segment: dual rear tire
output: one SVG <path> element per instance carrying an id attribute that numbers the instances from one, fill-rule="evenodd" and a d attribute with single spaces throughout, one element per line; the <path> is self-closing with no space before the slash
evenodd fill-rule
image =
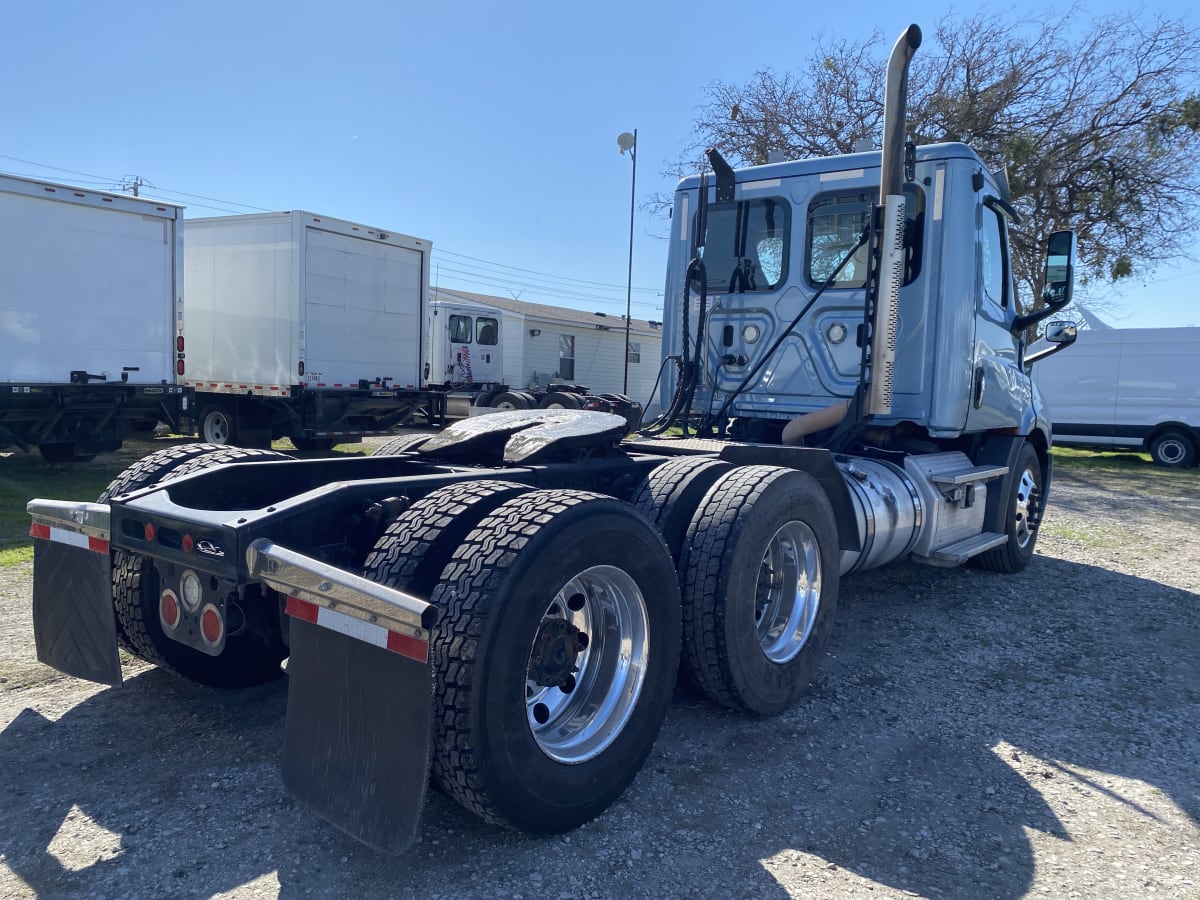
<path id="1" fill-rule="evenodd" d="M 598 815 L 620 795 L 639 771 L 661 727 L 675 682 L 680 638 L 679 590 L 670 556 L 660 535 L 645 518 L 620 501 L 583 491 L 543 491 L 507 482 L 470 482 L 433 491 L 392 524 L 367 562 L 367 577 L 417 592 L 429 585 L 431 601 L 443 611 L 431 644 L 435 684 L 432 778 L 447 794 L 486 820 L 536 834 L 567 831 Z"/>

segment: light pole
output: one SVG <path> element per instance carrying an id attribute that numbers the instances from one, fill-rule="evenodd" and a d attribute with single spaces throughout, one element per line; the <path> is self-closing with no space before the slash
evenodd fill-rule
<path id="1" fill-rule="evenodd" d="M 624 367 L 624 382 L 623 393 L 628 394 L 628 373 L 630 346 L 632 259 L 636 186 L 636 159 L 637 129 L 631 133 L 626 132 L 620 134 L 617 139 L 621 154 L 629 151 L 632 163 L 629 245 L 627 283 L 627 311 L 625 320 L 626 324 L 626 345 Z"/>

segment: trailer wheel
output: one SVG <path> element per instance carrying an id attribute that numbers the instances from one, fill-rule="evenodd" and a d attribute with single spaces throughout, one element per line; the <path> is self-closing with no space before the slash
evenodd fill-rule
<path id="1" fill-rule="evenodd" d="M 223 445 L 231 445 L 235 440 L 237 435 L 234 414 L 230 408 L 221 404 L 210 404 L 203 409 L 200 415 L 200 434 L 204 441 L 212 444 Z"/>
<path id="2" fill-rule="evenodd" d="M 128 648 L 139 657 L 187 679 L 212 687 L 230 688 L 250 686 L 281 675 L 279 664 L 286 654 L 281 632 L 263 637 L 252 633 L 229 636 L 221 656 L 212 657 L 171 639 L 163 633 L 158 610 L 160 586 L 156 569 L 145 556 L 116 550 L 113 560 L 113 594 L 119 634 L 123 632 Z M 284 460 L 292 458 L 285 454 L 269 451 L 196 444 L 159 451 L 122 473 L 101 496 L 113 496 L 153 483 L 172 480 L 226 462 Z M 141 484 L 134 484 L 132 478 L 116 487 L 117 483 L 157 455 L 160 466 L 148 466 L 140 475 Z"/>
<path id="3" fill-rule="evenodd" d="M 303 452 L 329 452 L 335 445 L 335 440 L 332 438 L 315 438 L 291 437 L 290 439 L 298 451 Z"/>
<path id="4" fill-rule="evenodd" d="M 1196 461 L 1196 447 L 1192 440 L 1186 435 L 1178 431 L 1168 431 L 1156 436 L 1150 444 L 1149 452 L 1154 463 L 1161 466 L 1176 468 L 1188 468 L 1194 465 Z"/>
<path id="5" fill-rule="evenodd" d="M 768 466 L 746 466 L 727 473 L 713 485 L 691 521 L 682 560 L 684 653 L 690 675 L 706 696 L 722 705 L 763 716 L 781 712 L 807 690 L 827 644 L 833 627 L 839 582 L 838 546 L 835 520 L 829 500 L 814 478 L 800 471 Z"/>
<path id="6" fill-rule="evenodd" d="M 480 523 L 454 554 L 431 598 L 444 612 L 432 641 L 435 690 L 433 777 L 450 796 L 488 821 L 536 833 L 556 833 L 572 829 L 603 812 L 633 780 L 655 741 L 670 700 L 677 667 L 680 630 L 678 589 L 667 548 L 654 528 L 628 505 L 604 495 L 572 490 L 541 490 L 508 500 Z"/>
<path id="7" fill-rule="evenodd" d="M 636 509 L 645 515 L 663 534 L 674 561 L 679 562 L 691 519 L 709 489 L 723 475 L 733 468 L 732 464 L 708 457 L 680 457 L 664 463 L 651 470 L 636 492 L 631 502 Z"/>
<path id="8" fill-rule="evenodd" d="M 1007 511 L 1006 521 L 1007 543 L 973 558 L 979 567 L 987 570 L 1011 574 L 1021 571 L 1027 566 L 1034 553 L 1038 530 L 1044 509 L 1043 470 L 1038 454 L 1030 444 L 1024 443 L 1019 454 L 1017 465 L 1004 482 L 1008 492 L 1006 501 Z"/>
<path id="9" fill-rule="evenodd" d="M 67 442 L 39 444 L 38 449 L 40 454 L 46 462 L 53 463 L 76 462 L 85 462 L 94 458 L 95 454 L 77 454 L 77 445 L 75 441 Z"/>
<path id="10" fill-rule="evenodd" d="M 507 391 L 499 393 L 492 402 L 492 407 L 497 409 L 518 410 L 531 408 L 530 398 L 522 392 Z"/>
<path id="11" fill-rule="evenodd" d="M 372 452 L 372 456 L 393 456 L 408 452 L 418 447 L 433 436 L 429 434 L 406 434 L 395 437 Z"/>
<path id="12" fill-rule="evenodd" d="M 583 404 L 579 396 L 568 392 L 554 391 L 545 396 L 539 405 L 540 408 L 555 409 L 581 409 Z"/>
<path id="13" fill-rule="evenodd" d="M 448 485 L 432 492 L 416 502 L 389 525 L 365 561 L 365 577 L 427 599 L 455 550 L 484 517 L 506 500 L 532 490 L 530 486 L 513 482 L 482 480 Z"/>

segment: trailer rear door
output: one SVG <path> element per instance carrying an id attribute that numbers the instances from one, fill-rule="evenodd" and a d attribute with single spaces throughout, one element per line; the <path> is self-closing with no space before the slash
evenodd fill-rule
<path id="1" fill-rule="evenodd" d="M 355 385 L 360 380 L 392 379 L 396 386 L 419 385 L 423 328 L 424 259 L 422 251 L 380 241 L 350 236 L 309 226 L 305 238 L 304 275 L 305 354 L 309 371 L 321 372 L 321 385 Z"/>
<path id="2" fill-rule="evenodd" d="M 101 196 L 35 184 L 37 195 L 0 189 L 0 326 L 5 350 L 0 355 L 1 381 L 63 383 L 79 370 L 120 382 L 123 370 L 131 383 L 174 383 L 175 226 L 178 208 L 127 199 L 119 209 L 119 199 L 100 207 Z"/>

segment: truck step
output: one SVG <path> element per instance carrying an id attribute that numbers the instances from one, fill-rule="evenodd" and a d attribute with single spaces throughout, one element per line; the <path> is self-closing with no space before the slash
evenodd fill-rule
<path id="1" fill-rule="evenodd" d="M 1009 470 L 1007 466 L 975 466 L 972 467 L 944 472 L 931 473 L 930 478 L 936 484 L 947 487 L 953 487 L 971 483 L 981 483 L 1001 477 L 1007 474 Z"/>
<path id="2" fill-rule="evenodd" d="M 1006 534 L 996 533 L 981 533 L 945 546 L 935 550 L 930 557 L 915 557 L 916 561 L 945 566 L 960 565 L 976 555 L 1001 545 L 1006 542 L 1008 538 Z"/>

